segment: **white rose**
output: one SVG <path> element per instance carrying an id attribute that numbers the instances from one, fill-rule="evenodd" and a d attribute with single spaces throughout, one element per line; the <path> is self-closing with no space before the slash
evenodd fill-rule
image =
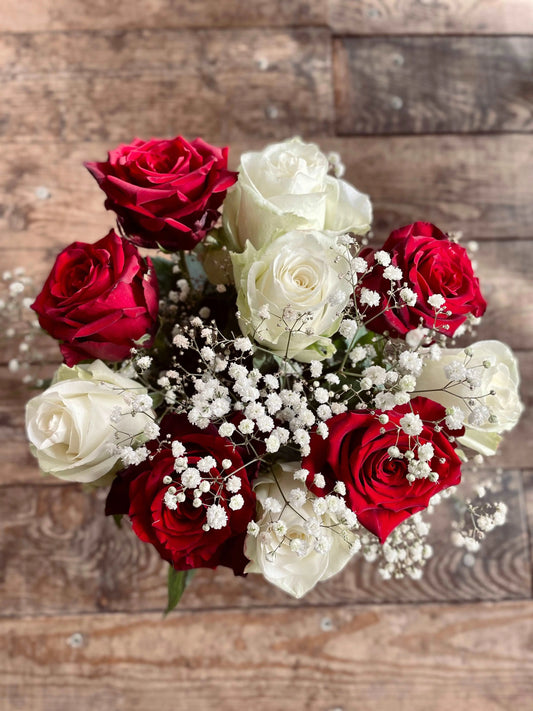
<path id="1" fill-rule="evenodd" d="M 229 249 L 242 251 L 249 240 L 257 248 L 261 248 L 274 237 L 295 229 L 314 229 L 339 233 L 353 232 L 357 234 L 364 234 L 369 230 L 372 217 L 372 208 L 368 196 L 356 190 L 352 185 L 328 174 L 329 165 L 326 157 L 315 144 L 305 143 L 298 137 L 283 142 L 270 145 L 260 152 L 250 152 L 242 154 L 237 184 L 228 192 L 223 209 L 223 222 L 226 233 L 230 239 Z"/>
<path id="2" fill-rule="evenodd" d="M 110 453 L 110 446 L 115 443 L 115 431 L 119 429 L 122 443 L 130 444 L 132 439 L 139 443 L 146 440 L 142 432 L 154 415 L 153 411 L 131 414 L 131 398 L 147 392 L 138 382 L 113 372 L 102 361 L 98 360 L 90 364 L 68 367 L 62 364 L 57 371 L 51 386 L 28 402 L 26 408 L 26 427 L 32 453 L 37 459 L 41 470 L 62 479 L 86 483 L 108 483 L 102 478 L 114 470 L 119 461 L 119 455 Z M 114 427 L 111 422 L 112 412 L 117 412 L 118 407 L 124 412 Z"/>
<path id="3" fill-rule="evenodd" d="M 343 310 L 352 294 L 352 288 L 345 276 L 349 268 L 343 249 L 338 246 L 334 238 L 319 232 L 295 230 L 280 237 L 258 252 L 250 242 L 243 253 L 232 253 L 235 282 L 238 292 L 239 323 L 243 332 L 274 353 L 304 362 L 323 359 L 331 355 L 335 350 L 330 337 L 338 330 Z M 263 316 L 268 309 L 268 317 Z"/>
<path id="4" fill-rule="evenodd" d="M 304 483 L 294 480 L 293 473 L 302 467 L 299 462 L 276 464 L 272 473 L 258 478 L 254 485 L 258 506 L 259 532 L 256 536 L 248 534 L 245 540 L 245 554 L 250 560 L 245 570 L 246 573 L 260 573 L 270 582 L 296 598 L 302 597 L 319 582 L 327 579 L 341 571 L 357 549 L 354 545 L 355 535 L 345 526 L 340 524 L 335 516 L 327 512 L 319 516 L 314 512 L 313 502 L 317 498 L 308 491 Z M 305 503 L 282 506 L 280 513 L 265 512 L 264 506 L 268 498 L 284 501 L 280 496 L 280 489 L 285 500 L 290 500 L 291 492 L 296 489 L 301 490 L 306 498 Z M 327 552 L 317 552 L 316 547 L 316 536 L 310 533 L 305 523 L 313 520 L 319 524 L 319 535 L 323 537 Z M 294 548 L 297 541 L 298 549 Z"/>
<path id="5" fill-rule="evenodd" d="M 487 456 L 495 453 L 501 438 L 500 434 L 511 429 L 516 425 L 523 410 L 518 391 L 519 377 L 517 362 L 510 348 L 502 342 L 493 340 L 477 342 L 470 346 L 473 356 L 467 361 L 464 349 L 442 349 L 440 361 L 428 360 L 421 374 L 417 379 L 416 391 L 424 391 L 420 394 L 441 404 L 448 409 L 459 408 L 463 411 L 465 426 L 465 435 L 457 439 L 461 444 L 471 448 Z M 472 390 L 466 382 L 453 385 L 442 390 L 449 381 L 444 369 L 454 361 L 459 361 L 467 366 L 467 375 L 479 381 Z M 495 423 L 487 419 L 483 424 L 476 426 L 468 421 L 472 409 L 467 404 L 469 400 L 480 397 L 479 404 L 485 407 L 496 419 Z M 486 368 L 483 362 L 490 363 L 490 367 Z"/>

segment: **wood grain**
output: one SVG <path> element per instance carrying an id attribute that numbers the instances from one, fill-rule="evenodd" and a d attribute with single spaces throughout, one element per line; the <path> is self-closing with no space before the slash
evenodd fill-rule
<path id="1" fill-rule="evenodd" d="M 533 127 L 533 37 L 441 38 L 418 37 L 377 39 L 341 37 L 334 40 L 334 64 L 337 132 L 342 135 L 369 134 L 452 133 L 520 131 L 531 131 Z"/>
<path id="2" fill-rule="evenodd" d="M 166 598 L 166 565 L 149 545 L 138 540 L 125 520 L 122 530 L 117 529 L 113 521 L 103 515 L 105 492 L 87 493 L 76 485 L 63 484 L 40 486 L 36 476 L 33 485 L 1 487 L 0 508 L 0 558 L 2 562 L 0 593 L 3 603 L 0 615 L 49 615 L 87 613 L 105 610 L 138 611 L 164 609 Z M 531 591 L 531 567 L 526 518 L 522 506 L 522 483 L 519 472 L 505 472 L 501 489 L 494 497 L 505 501 L 509 508 L 508 523 L 490 534 L 469 568 L 464 563 L 464 551 L 451 546 L 449 540 L 454 510 L 452 501 L 446 502 L 427 520 L 432 522 L 431 542 L 435 551 L 421 581 L 404 580 L 382 581 L 376 567 L 357 556 L 341 574 L 320 585 L 301 601 L 294 600 L 256 575 L 250 575 L 246 580 L 235 578 L 228 569 L 198 572 L 181 603 L 185 609 L 200 609 L 234 607 L 250 608 L 260 606 L 336 605 L 354 602 L 423 602 L 439 600 L 495 600 L 530 597 Z M 487 477 L 487 472 L 466 471 L 462 498 L 472 493 L 473 485 Z"/>
<path id="3" fill-rule="evenodd" d="M 1 81 L 0 88 L 0 139 L 32 142 L 59 140 L 83 141 L 98 138 L 115 143 L 139 135 L 175 135 L 183 132 L 200 135 L 206 140 L 227 141 L 243 135 L 268 137 L 303 132 L 329 133 L 333 122 L 330 44 L 327 30 L 310 28 L 286 30 L 135 30 L 124 32 L 85 32 L 20 34 L 0 34 Z"/>
<path id="4" fill-rule="evenodd" d="M 502 238 L 533 238 L 533 202 L 532 198 L 533 172 L 533 137 L 524 135 L 477 136 L 439 135 L 433 136 L 412 136 L 364 137 L 321 141 L 322 146 L 339 151 L 346 164 L 346 177 L 360 189 L 370 194 L 374 205 L 374 230 L 378 239 L 384 238 L 393 229 L 417 220 L 432 221 L 446 231 L 462 231 L 467 239 Z"/>
<path id="5" fill-rule="evenodd" d="M 180 0 L 152 0 L 148 3 L 141 0 L 117 0 L 111 8 L 105 0 L 96 0 L 89 2 L 78 0 L 19 0 L 15 3 L 4 3 L 2 10 L 2 31 L 7 32 L 29 32 L 79 30 L 127 30 L 141 28 L 177 29 L 190 28 L 211 28 L 307 26 L 327 24 L 327 0 L 270 0 L 266 3 L 261 0 L 247 0 L 246 4 L 238 0 L 224 0 L 218 3 L 211 0 L 195 0 L 191 3 Z"/>
<path id="6" fill-rule="evenodd" d="M 533 471 L 524 471 L 522 473 L 524 496 L 524 505 L 526 513 L 526 517 L 528 522 L 530 546 L 530 553 L 533 566 L 533 547 L 531 544 L 533 541 Z M 533 585 L 533 577 L 532 579 L 532 587 Z"/>
<path id="7" fill-rule="evenodd" d="M 458 35 L 467 34 L 485 35 L 522 34 L 533 33 L 533 6 L 529 0 L 359 0 L 330 0 L 330 25 L 337 34 L 366 35 L 402 35 L 425 34 L 429 35 L 446 34 Z"/>
<path id="8" fill-rule="evenodd" d="M 533 323 L 533 284 L 531 278 L 533 271 L 533 244 L 527 241 L 511 241 L 501 242 L 492 241 L 480 243 L 479 251 L 472 256 L 480 282 L 482 291 L 488 303 L 488 308 L 477 331 L 476 340 L 492 339 L 496 338 L 506 342 L 515 349 L 533 349 L 533 329 L 528 326 Z"/>
<path id="9" fill-rule="evenodd" d="M 531 603 L 516 603 L 490 604 L 369 607 L 350 606 L 305 610 L 206 611 L 202 614 L 177 613 L 164 620 L 158 614 L 73 616 L 61 618 L 0 621 L 0 633 L 4 642 L 0 678 L 5 710 L 60 711 L 103 709 L 142 711 L 155 706 L 162 708 L 231 711 L 253 707 L 259 711 L 318 711 L 376 709 L 383 711 L 478 711 L 528 708 L 533 688 L 533 654 L 526 630 L 531 629 L 533 618 Z"/>

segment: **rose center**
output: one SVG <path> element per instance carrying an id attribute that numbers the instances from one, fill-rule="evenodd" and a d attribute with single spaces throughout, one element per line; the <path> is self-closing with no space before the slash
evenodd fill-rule
<path id="1" fill-rule="evenodd" d="M 89 261 L 75 266 L 70 273 L 68 282 L 67 283 L 67 288 L 70 296 L 80 290 L 86 283 L 91 270 L 91 265 Z"/>

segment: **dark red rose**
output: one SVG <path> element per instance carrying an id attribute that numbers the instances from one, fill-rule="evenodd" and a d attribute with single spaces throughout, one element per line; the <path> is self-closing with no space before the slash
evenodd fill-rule
<path id="1" fill-rule="evenodd" d="M 311 435 L 310 452 L 301 465 L 310 472 L 307 482 L 310 490 L 318 496 L 323 496 L 331 492 L 337 480 L 346 483 L 346 504 L 356 513 L 361 524 L 384 542 L 391 531 L 409 516 L 426 508 L 432 496 L 443 489 L 459 483 L 461 478 L 461 462 L 442 424 L 441 432 L 436 430 L 434 424 L 445 418 L 445 408 L 426 398 L 417 397 L 407 404 L 387 412 L 390 421 L 384 425 L 368 411 L 364 410 L 343 413 L 328 420 L 329 437 L 325 440 L 317 434 Z M 402 454 L 409 450 L 417 454 L 417 447 L 427 443 L 433 446 L 434 454 L 429 463 L 431 470 L 438 475 L 438 479 L 420 478 L 410 483 L 407 477 L 409 461 L 405 458 L 391 458 L 388 453 L 388 447 L 397 446 Z M 418 437 L 408 435 L 401 428 L 400 421 L 406 413 L 417 413 L 423 422 L 423 430 Z M 326 487 L 321 489 L 314 485 L 313 480 L 316 473 L 321 473 L 326 481 Z M 456 430 L 453 435 L 460 436 L 465 430 Z"/>
<path id="2" fill-rule="evenodd" d="M 121 472 L 113 482 L 106 504 L 106 514 L 129 514 L 134 530 L 140 539 L 153 544 L 162 558 L 170 562 L 177 571 L 206 567 L 213 568 L 220 565 L 232 568 L 235 574 L 242 574 L 248 561 L 243 551 L 247 527 L 255 513 L 255 499 L 240 452 L 226 439 L 220 437 L 213 425 L 203 431 L 189 424 L 185 416 L 170 415 L 165 418 L 161 427 L 163 439 L 168 432 L 173 440 L 178 440 L 185 446 L 188 468 L 195 468 L 200 459 L 209 456 L 216 462 L 208 473 L 202 473 L 202 479 L 210 481 L 210 490 L 202 495 L 202 506 L 194 507 L 194 488 L 182 488 L 181 477 L 174 469 L 175 460 L 170 442 L 157 449 L 157 443 L 148 443 L 153 455 L 144 462 Z M 206 531 L 203 527 L 207 524 L 207 507 L 214 504 L 221 506 L 227 517 L 227 524 L 219 528 L 213 527 Z M 231 476 L 238 476 L 242 482 L 238 493 L 243 499 L 242 507 L 233 511 L 229 504 L 233 495 L 223 483 Z M 165 496 L 172 486 L 186 497 L 183 502 L 174 500 L 170 508 L 165 501 Z M 171 484 L 163 483 L 166 476 L 173 478 Z M 223 460 L 230 460 L 231 466 L 224 468 Z"/>
<path id="3" fill-rule="evenodd" d="M 373 269 L 360 280 L 358 295 L 362 287 L 378 292 L 381 297 L 379 306 L 369 308 L 360 304 L 365 314 L 365 322 L 370 330 L 379 333 L 387 331 L 394 337 L 402 337 L 409 331 L 421 325 L 451 336 L 470 314 L 480 318 L 486 310 L 486 303 L 480 291 L 479 281 L 473 271 L 472 265 L 465 249 L 452 241 L 432 223 L 416 222 L 392 232 L 382 248 L 391 256 L 392 264 L 402 269 L 403 277 L 399 284 L 405 283 L 416 294 L 417 300 L 413 306 L 406 305 L 396 306 L 387 293 L 392 283 L 383 276 L 384 268 L 375 261 L 373 248 L 365 248 L 360 254 Z M 436 318 L 435 310 L 427 301 L 434 294 L 442 295 L 446 302 Z"/>
<path id="4" fill-rule="evenodd" d="M 198 138 L 190 142 L 179 136 L 170 140 L 154 139 L 147 141 L 135 139 L 131 145 L 122 145 L 110 152 L 106 162 L 89 162 L 85 164 L 107 196 L 105 207 L 116 212 L 120 226 L 128 237 L 139 246 L 154 248 L 160 246 L 169 251 L 192 249 L 213 226 L 219 217 L 218 209 L 224 200 L 227 189 L 236 182 L 237 173 L 227 170 L 228 149 L 212 146 Z"/>
<path id="5" fill-rule="evenodd" d="M 86 359 L 100 358 L 109 361 L 119 361 L 127 357 L 136 341 L 147 334 L 152 337 L 142 345 L 150 347 L 157 326 L 158 308 L 158 286 L 156 274 L 149 259 L 144 260 L 135 246 L 123 240 L 112 229 L 105 237 L 94 244 L 76 242 L 70 245 L 59 254 L 42 290 L 32 306 L 38 315 L 41 327 L 60 342 L 60 348 L 68 367 Z"/>

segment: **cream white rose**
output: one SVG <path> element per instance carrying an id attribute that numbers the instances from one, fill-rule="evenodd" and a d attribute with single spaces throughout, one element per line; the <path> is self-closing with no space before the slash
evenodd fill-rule
<path id="1" fill-rule="evenodd" d="M 237 183 L 228 193 L 223 206 L 223 224 L 230 241 L 228 247 L 232 250 L 242 251 L 250 241 L 254 247 L 261 248 L 277 235 L 296 229 L 312 229 L 341 233 L 352 232 L 364 235 L 370 228 L 372 210 L 369 198 L 345 181 L 328 175 L 329 164 L 326 157 L 315 144 L 305 142 L 296 137 L 284 142 L 270 145 L 260 152 L 247 152 L 242 155 Z"/>
<path id="2" fill-rule="evenodd" d="M 353 292 L 346 275 L 350 268 L 343 249 L 336 244 L 335 238 L 316 231 L 296 231 L 283 235 L 261 250 L 256 250 L 250 242 L 243 253 L 232 253 L 235 282 L 238 294 L 239 323 L 244 334 L 254 338 L 258 343 L 279 356 L 287 356 L 303 362 L 323 359 L 331 355 L 335 350 L 330 338 L 338 329 L 342 312 Z"/>
<path id="3" fill-rule="evenodd" d="M 517 362 L 511 349 L 503 343 L 495 340 L 477 342 L 470 346 L 472 357 L 467 359 L 464 349 L 441 349 L 442 357 L 437 361 L 428 361 L 417 380 L 416 391 L 422 395 L 440 403 L 450 411 L 454 408 L 458 408 L 462 411 L 465 427 L 465 435 L 457 439 L 459 443 L 487 456 L 495 453 L 503 432 L 512 429 L 518 421 L 523 410 L 519 395 L 519 376 Z M 467 381 L 450 383 L 450 368 L 460 369 L 463 363 L 466 367 L 465 374 Z"/>
<path id="4" fill-rule="evenodd" d="M 272 473 L 258 478 L 254 485 L 259 515 L 257 535 L 248 534 L 245 540 L 245 555 L 251 560 L 245 569 L 245 573 L 260 573 L 270 582 L 296 598 L 302 597 L 319 582 L 327 579 L 340 572 L 358 549 L 356 536 L 347 526 L 340 523 L 338 515 L 330 513 L 316 514 L 313 507 L 316 497 L 307 490 L 306 485 L 294 479 L 294 472 L 300 468 L 300 463 L 293 462 L 275 465 Z M 279 502 L 280 512 L 267 511 L 273 500 Z M 299 491 L 303 502 L 299 502 L 293 491 Z M 289 500 L 290 505 L 283 505 Z"/>
<path id="5" fill-rule="evenodd" d="M 117 467 L 120 455 L 110 453 L 110 446 L 115 444 L 115 431 L 120 430 L 122 443 L 130 444 L 133 437 L 139 443 L 147 439 L 143 434 L 144 428 L 154 415 L 153 411 L 139 412 L 132 416 L 131 399 L 147 392 L 138 382 L 114 372 L 101 361 L 97 360 L 89 365 L 78 365 L 71 368 L 64 365 L 60 366 L 50 387 L 29 401 L 26 407 L 26 428 L 32 454 L 36 457 L 42 471 L 66 480 L 87 483 L 106 483 L 103 478 Z M 112 414 L 116 414 L 119 408 L 123 413 L 114 426 L 111 421 Z"/>

